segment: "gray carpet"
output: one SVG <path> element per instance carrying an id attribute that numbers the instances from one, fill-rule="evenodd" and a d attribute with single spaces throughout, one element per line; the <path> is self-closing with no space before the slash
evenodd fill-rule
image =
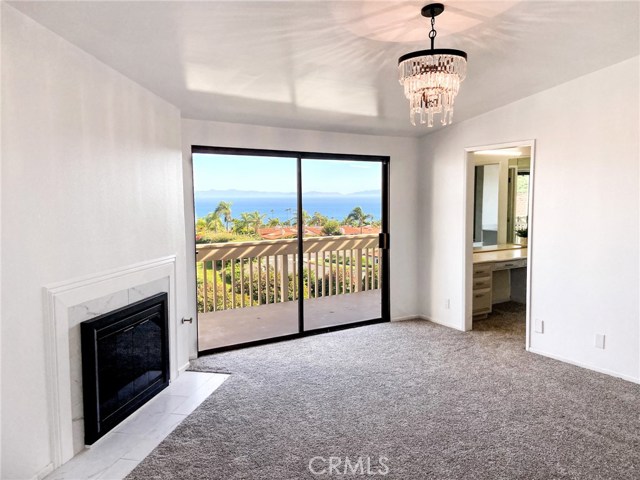
<path id="1" fill-rule="evenodd" d="M 371 472 L 390 470 L 373 478 L 426 479 L 640 479 L 640 386 L 526 352 L 524 348 L 524 310 L 516 304 L 504 304 L 488 319 L 475 323 L 473 332 L 462 333 L 424 321 L 406 321 L 375 325 L 200 358 L 193 365 L 193 370 L 233 372 L 230 378 L 170 435 L 129 475 L 128 479 L 284 479 L 366 477 L 367 457 L 371 457 Z M 340 457 L 340 475 L 312 475 L 308 468 L 312 457 Z M 344 456 L 354 463 L 362 456 L 364 469 L 344 475 Z M 317 472 L 329 465 L 318 459 L 312 465 Z"/>

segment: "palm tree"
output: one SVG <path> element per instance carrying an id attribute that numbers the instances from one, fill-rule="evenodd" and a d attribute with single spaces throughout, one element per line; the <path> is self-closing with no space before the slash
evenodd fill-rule
<path id="1" fill-rule="evenodd" d="M 240 218 L 233 219 L 233 228 L 234 232 L 241 234 L 246 234 L 250 232 L 251 222 L 250 214 L 244 212 L 240 214 Z"/>
<path id="2" fill-rule="evenodd" d="M 276 217 L 272 217 L 267 220 L 267 226 L 270 227 L 277 227 L 281 225 L 281 221 L 280 219 Z"/>
<path id="3" fill-rule="evenodd" d="M 305 225 L 309 225 L 309 220 L 310 222 L 311 216 L 304 210 L 302 210 L 302 220 L 303 226 Z M 291 223 L 293 225 L 297 225 L 298 221 L 297 210 L 294 217 L 294 218 Z"/>
<path id="4" fill-rule="evenodd" d="M 202 226 L 202 222 L 205 229 L 218 233 L 223 227 L 222 222 L 219 215 L 215 211 L 209 213 L 203 218 L 198 220 L 198 224 Z"/>
<path id="5" fill-rule="evenodd" d="M 258 235 L 259 233 L 259 229 L 263 224 L 264 219 L 266 218 L 266 214 L 261 214 L 258 210 L 248 214 L 249 224 L 254 230 L 255 234 Z"/>
<path id="6" fill-rule="evenodd" d="M 310 218 L 309 223 L 310 226 L 322 226 L 327 222 L 328 218 L 320 213 L 318 212 L 314 212 L 313 216 Z"/>
<path id="7" fill-rule="evenodd" d="M 232 202 L 221 201 L 215 209 L 214 214 L 218 216 L 223 216 L 225 224 L 226 230 L 229 231 L 229 223 L 233 220 L 231 208 Z"/>
<path id="8" fill-rule="evenodd" d="M 363 233 L 363 226 L 369 223 L 369 220 L 373 220 L 373 216 L 370 214 L 365 214 L 361 207 L 357 206 L 347 216 L 345 220 L 350 224 L 354 224 L 360 228 L 360 233 Z"/>

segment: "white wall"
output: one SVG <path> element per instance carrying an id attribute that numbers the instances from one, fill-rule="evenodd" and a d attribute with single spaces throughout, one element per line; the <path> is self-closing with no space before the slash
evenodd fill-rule
<path id="1" fill-rule="evenodd" d="M 3 3 L 2 26 L 2 285 L 3 289 L 2 318 L 2 479 L 31 478 L 46 471 L 51 461 L 45 382 L 42 286 L 173 254 L 177 255 L 178 315 L 184 313 L 185 288 L 184 265 L 184 215 L 179 111 L 103 64 Z M 186 343 L 177 351 L 183 363 L 187 361 Z"/>
<path id="2" fill-rule="evenodd" d="M 2 102 L 2 88 L 0 88 L 0 253 L 2 250 L 2 172 L 2 118 L 1 111 L 3 103 Z M 3 383 L 2 380 L 2 344 L 1 340 L 2 324 L 2 284 L 1 280 L 2 276 L 2 262 L 0 257 L 0 388 Z M 0 390 L 0 452 L 2 451 L 2 424 L 1 420 L 2 416 L 2 395 Z M 0 47 L 0 79 L 2 75 L 2 50 Z M 0 5 L 0 27 L 1 29 L 3 17 L 3 10 Z M 3 470 L 2 467 L 2 455 L 0 454 L 0 477 Z"/>
<path id="3" fill-rule="evenodd" d="M 189 120 L 184 120 L 182 130 L 185 189 L 185 216 L 189 224 L 193 224 L 191 145 L 198 145 L 334 153 L 384 155 L 390 156 L 390 220 L 391 248 L 390 252 L 391 270 L 391 319 L 413 316 L 417 313 L 417 292 L 416 283 L 418 272 L 414 254 L 417 243 L 415 222 L 418 216 L 416 201 L 416 180 L 417 171 L 416 160 L 418 140 L 412 138 L 375 136 L 335 133 Z M 187 252 L 196 252 L 193 235 L 187 235 Z M 194 276 L 195 257 L 193 253 L 188 264 L 190 279 Z M 189 298 L 195 298 L 194 282 L 189 282 Z M 195 353 L 195 334 L 192 338 L 192 349 Z M 195 309 L 190 315 L 196 316 Z"/>
<path id="4" fill-rule="evenodd" d="M 0 252 L 2 252 L 2 113 L 2 88 L 0 88 Z M 2 379 L 2 328 L 2 261 L 0 256 L 0 389 L 3 384 Z M 2 393 L 0 390 L 0 452 L 2 452 Z M 0 48 L 0 78 L 2 78 L 2 48 Z M 1 29 L 4 10 L 0 5 L 0 27 Z M 2 473 L 2 456 L 0 453 L 0 476 Z"/>
<path id="5" fill-rule="evenodd" d="M 464 290 L 465 148 L 532 139 L 536 140 L 533 218 L 531 227 L 532 317 L 545 320 L 545 334 L 533 334 L 531 341 L 532 350 L 633 380 L 640 377 L 639 272 L 639 58 L 635 57 L 472 119 L 443 129 L 421 139 L 420 208 L 427 212 L 420 228 L 420 279 L 427 293 L 420 296 L 420 312 L 433 320 L 460 329 L 464 328 Z M 595 333 L 606 333 L 606 349 L 594 349 Z M 451 298 L 451 310 L 444 308 L 444 298 Z"/>

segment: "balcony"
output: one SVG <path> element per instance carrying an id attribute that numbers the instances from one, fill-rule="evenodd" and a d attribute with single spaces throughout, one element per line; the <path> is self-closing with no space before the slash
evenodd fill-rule
<path id="1" fill-rule="evenodd" d="M 298 329 L 297 310 L 299 297 L 304 298 L 305 330 L 311 330 L 381 317 L 381 255 L 377 234 L 359 234 L 355 235 L 312 237 L 303 239 L 303 251 L 299 255 L 297 238 L 243 242 L 199 244 L 196 255 L 199 326 L 199 350 L 205 350 L 297 333 Z M 303 267 L 303 290 L 299 291 L 299 261 Z"/>

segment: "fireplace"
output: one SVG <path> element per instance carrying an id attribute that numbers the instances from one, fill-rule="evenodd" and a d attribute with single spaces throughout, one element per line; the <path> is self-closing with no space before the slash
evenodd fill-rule
<path id="1" fill-rule="evenodd" d="M 81 323 L 82 366 L 85 444 L 92 444 L 167 386 L 169 381 L 168 302 L 166 293 L 160 293 Z"/>

